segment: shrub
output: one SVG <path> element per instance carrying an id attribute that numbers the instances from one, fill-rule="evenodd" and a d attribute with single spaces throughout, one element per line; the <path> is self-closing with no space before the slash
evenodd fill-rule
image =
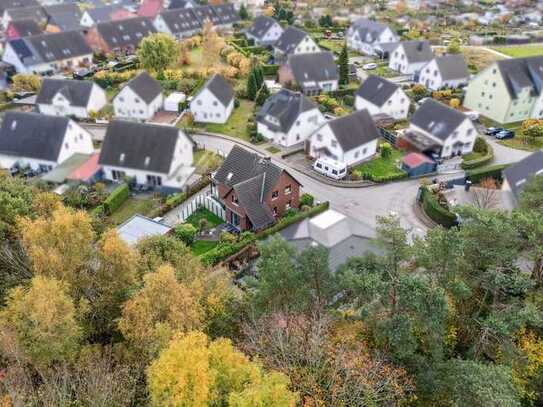
<path id="1" fill-rule="evenodd" d="M 498 181 L 500 181 L 504 178 L 502 176 L 502 172 L 508 165 L 506 164 L 502 164 L 498 165 L 494 165 L 466 171 L 466 177 L 473 183 L 479 183 L 482 179 L 487 178 L 493 178 Z"/>
<path id="2" fill-rule="evenodd" d="M 485 154 L 488 152 L 489 147 L 486 141 L 481 137 L 477 137 L 474 144 L 473 151 L 478 153 Z"/>
<path id="3" fill-rule="evenodd" d="M 445 227 L 450 228 L 456 224 L 456 215 L 440 205 L 438 201 L 431 191 L 426 187 L 421 187 L 421 197 L 422 207 L 427 216 L 431 218 L 435 222 Z"/>
<path id="4" fill-rule="evenodd" d="M 383 159 L 387 159 L 391 157 L 392 153 L 392 149 L 390 144 L 386 142 L 380 146 L 380 154 Z"/>
<path id="5" fill-rule="evenodd" d="M 129 197 L 129 188 L 127 184 L 123 183 L 115 188 L 105 200 L 103 204 L 105 212 L 110 215 L 116 211 Z"/>
<path id="6" fill-rule="evenodd" d="M 235 235 L 229 232 L 224 232 L 220 234 L 219 241 L 222 243 L 232 244 L 236 243 L 237 239 Z"/>
<path id="7" fill-rule="evenodd" d="M 483 166 L 487 164 L 492 160 L 494 156 L 492 147 L 482 138 L 478 137 L 475 142 L 473 151 L 480 154 L 485 154 L 478 158 L 471 160 L 464 160 L 461 165 L 462 169 L 468 170 Z"/>
<path id="8" fill-rule="evenodd" d="M 350 94 L 344 96 L 343 101 L 346 106 L 352 107 L 354 104 L 354 96 Z"/>
<path id="9" fill-rule="evenodd" d="M 194 242 L 197 232 L 196 228 L 192 224 L 186 223 L 178 225 L 175 229 L 175 236 L 180 240 L 186 244 L 187 246 L 191 246 Z"/>
<path id="10" fill-rule="evenodd" d="M 305 193 L 301 195 L 300 200 L 300 206 L 307 206 L 305 205 L 312 207 L 314 204 L 314 196 L 308 193 Z"/>
<path id="11" fill-rule="evenodd" d="M 278 65 L 274 65 L 264 64 L 262 65 L 261 65 L 263 73 L 266 76 L 274 76 L 277 74 L 279 67 Z"/>

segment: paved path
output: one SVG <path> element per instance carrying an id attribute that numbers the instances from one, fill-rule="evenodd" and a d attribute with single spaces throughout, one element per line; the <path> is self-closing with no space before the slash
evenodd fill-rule
<path id="1" fill-rule="evenodd" d="M 508 164 L 517 162 L 521 160 L 531 154 L 531 152 L 527 151 L 520 150 L 507 147 L 498 143 L 495 138 L 488 136 L 483 136 L 485 139 L 493 149 L 494 155 L 494 159 L 492 164 Z"/>

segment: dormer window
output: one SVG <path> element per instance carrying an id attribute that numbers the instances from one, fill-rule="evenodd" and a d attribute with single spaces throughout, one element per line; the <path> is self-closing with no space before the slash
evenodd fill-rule
<path id="1" fill-rule="evenodd" d="M 120 162 L 123 163 L 125 159 L 125 153 L 121 153 L 119 159 Z"/>
<path id="2" fill-rule="evenodd" d="M 11 125 L 11 129 L 12 131 L 16 129 L 17 125 L 17 121 L 13 120 L 15 121 L 12 121 Z"/>
<path id="3" fill-rule="evenodd" d="M 231 200 L 234 205 L 238 205 L 238 203 L 239 203 L 237 198 L 233 193 Z"/>
<path id="4" fill-rule="evenodd" d="M 148 167 L 150 163 L 150 158 L 148 155 L 145 159 L 144 163 L 145 167 Z"/>
<path id="5" fill-rule="evenodd" d="M 279 191 L 273 191 L 272 194 L 272 200 L 273 200 L 277 199 L 279 195 Z"/>

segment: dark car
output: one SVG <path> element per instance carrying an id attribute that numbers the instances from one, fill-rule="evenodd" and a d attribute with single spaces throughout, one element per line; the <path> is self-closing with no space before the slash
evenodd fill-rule
<path id="1" fill-rule="evenodd" d="M 496 139 L 502 140 L 507 139 L 514 138 L 515 134 L 513 131 L 509 130 L 503 130 L 495 134 Z"/>
<path id="2" fill-rule="evenodd" d="M 90 78 L 94 75 L 94 71 L 93 70 L 84 68 L 76 71 L 73 74 L 73 79 L 80 80 L 82 80 Z"/>
<path id="3" fill-rule="evenodd" d="M 490 136 L 494 136 L 498 133 L 507 130 L 503 128 L 490 127 L 486 129 L 485 134 Z"/>

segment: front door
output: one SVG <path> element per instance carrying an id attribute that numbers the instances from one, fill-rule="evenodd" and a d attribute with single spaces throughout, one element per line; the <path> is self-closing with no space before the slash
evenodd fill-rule
<path id="1" fill-rule="evenodd" d="M 230 223 L 234 226 L 238 228 L 239 228 L 240 223 L 240 219 L 239 215 L 232 211 L 231 212 L 230 211 L 231 215 Z"/>

